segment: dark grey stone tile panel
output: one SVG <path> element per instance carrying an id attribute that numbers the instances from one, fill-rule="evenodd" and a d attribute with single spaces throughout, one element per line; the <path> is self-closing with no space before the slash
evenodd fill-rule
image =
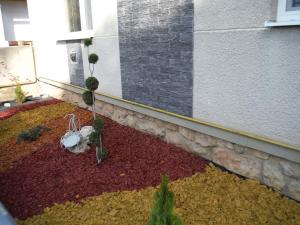
<path id="1" fill-rule="evenodd" d="M 194 8 L 192 0 L 118 0 L 118 18 L 119 32 L 122 92 L 123 98 L 166 110 L 172 112 L 188 116 L 192 116 L 193 61 L 193 28 Z"/>

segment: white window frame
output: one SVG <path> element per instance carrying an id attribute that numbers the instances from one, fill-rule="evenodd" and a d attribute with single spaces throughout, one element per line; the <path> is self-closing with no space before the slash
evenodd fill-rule
<path id="1" fill-rule="evenodd" d="M 278 6 L 277 17 L 277 21 L 300 21 L 300 9 L 298 10 L 291 11 L 287 11 L 286 9 L 287 1 L 289 0 L 278 0 Z"/>
<path id="2" fill-rule="evenodd" d="M 300 9 L 298 10 L 288 11 L 286 10 L 287 6 L 287 1 L 289 0 L 278 0 L 277 16 L 276 21 L 266 21 L 265 24 L 266 27 L 285 26 L 293 26 L 300 25 Z"/>
<path id="3" fill-rule="evenodd" d="M 81 39 L 93 37 L 94 35 L 92 20 L 92 13 L 91 9 L 92 5 L 92 0 L 79 0 L 80 20 L 81 27 L 81 31 L 76 31 L 72 32 L 68 30 L 67 30 L 57 39 L 58 41 L 71 40 Z M 67 16 L 68 14 L 67 0 L 63 0 L 65 1 L 65 16 L 67 22 L 68 20 Z"/>
<path id="4" fill-rule="evenodd" d="M 79 0 L 80 15 L 81 23 L 81 31 L 93 30 L 92 29 L 92 19 L 91 4 L 91 0 Z"/>

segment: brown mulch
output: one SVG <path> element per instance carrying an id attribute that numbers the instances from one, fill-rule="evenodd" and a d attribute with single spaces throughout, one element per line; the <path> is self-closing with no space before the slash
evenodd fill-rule
<path id="1" fill-rule="evenodd" d="M 105 123 L 104 145 L 109 151 L 109 157 L 100 166 L 96 167 L 95 153 L 94 149 L 80 155 L 76 155 L 60 149 L 58 142 L 59 138 L 48 143 L 32 154 L 16 162 L 13 167 L 0 175 L 0 199 L 14 216 L 20 219 L 24 219 L 33 215 L 42 213 L 43 209 L 58 203 L 62 203 L 68 200 L 76 201 L 89 196 L 95 196 L 105 192 L 139 189 L 149 186 L 155 186 L 159 184 L 161 174 L 167 174 L 173 180 L 193 175 L 197 172 L 203 172 L 205 167 L 206 161 L 195 155 L 189 153 L 149 135 L 140 132 L 134 129 L 121 125 L 106 118 Z"/>

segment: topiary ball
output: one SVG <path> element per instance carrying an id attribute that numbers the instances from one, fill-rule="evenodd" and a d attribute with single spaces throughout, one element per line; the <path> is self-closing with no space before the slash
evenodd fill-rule
<path id="1" fill-rule="evenodd" d="M 93 53 L 91 54 L 90 54 L 88 58 L 89 62 L 89 63 L 96 64 L 99 58 L 97 54 Z"/>
<path id="2" fill-rule="evenodd" d="M 101 134 L 103 132 L 104 128 L 104 122 L 103 118 L 99 117 L 95 119 L 93 125 L 93 129 L 94 127 L 95 132 Z"/>
<path id="3" fill-rule="evenodd" d="M 91 45 L 92 45 L 92 38 L 86 38 L 88 39 L 84 39 L 84 46 L 87 47 Z"/>
<path id="4" fill-rule="evenodd" d="M 98 88 L 99 84 L 99 80 L 98 82 L 97 78 L 93 77 L 90 77 L 86 79 L 85 84 L 87 88 L 91 91 L 94 91 Z"/>
<path id="5" fill-rule="evenodd" d="M 91 91 L 85 91 L 83 94 L 82 99 L 83 97 L 83 101 L 86 102 L 84 103 L 90 106 L 94 105 L 93 104 L 93 95 Z"/>

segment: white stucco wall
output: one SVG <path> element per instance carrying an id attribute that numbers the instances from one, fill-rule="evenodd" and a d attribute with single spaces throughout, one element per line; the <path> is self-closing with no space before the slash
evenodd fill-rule
<path id="1" fill-rule="evenodd" d="M 260 1 L 256 0 L 251 2 L 236 0 L 223 1 L 215 0 L 194 0 L 195 7 L 194 28 L 194 71 L 193 94 L 193 117 L 199 119 L 284 142 L 296 146 L 300 146 L 300 34 L 299 27 L 287 27 L 270 29 L 264 27 L 264 21 L 276 18 L 277 3 L 273 0 Z M 69 75 L 66 48 L 63 41 L 58 42 L 66 28 L 64 8 L 59 6 L 64 1 L 58 0 L 49 1 L 46 6 L 43 1 L 28 0 L 29 14 L 35 31 L 34 36 L 37 70 L 38 75 L 59 81 L 69 82 Z M 92 11 L 94 34 L 94 44 L 90 51 L 99 54 L 99 61 L 95 68 L 95 75 L 100 81 L 99 91 L 122 98 L 119 47 L 117 8 L 117 0 L 92 0 Z M 86 78 L 89 74 L 86 51 L 83 47 L 84 72 Z"/>
<path id="2" fill-rule="evenodd" d="M 64 40 L 68 40 L 67 33 L 68 27 L 66 13 L 65 2 L 60 0 L 55 0 L 48 2 L 46 6 L 43 1 L 28 0 L 29 15 L 32 21 L 32 25 L 34 32 L 33 38 L 36 58 L 37 72 L 38 76 L 40 76 L 55 80 L 70 83 L 68 65 L 68 58 L 66 46 Z M 122 97 L 119 53 L 118 29 L 117 16 L 117 0 L 101 0 L 103 1 L 92 0 L 92 16 L 94 32 L 93 44 L 90 48 L 90 53 L 95 53 L 99 55 L 99 60 L 95 67 L 94 75 L 98 78 L 100 83 L 98 91 L 118 97 Z M 84 76 L 87 78 L 90 74 L 88 67 L 87 50 L 82 44 L 84 71 Z M 82 38 L 88 37 L 83 34 Z"/>
<path id="3" fill-rule="evenodd" d="M 25 40 L 31 40 L 30 24 L 29 19 L 26 1 L 24 0 L 9 1 L 7 0 L 0 0 L 2 15 L 3 24 L 5 39 L 6 41 Z"/>
<path id="4" fill-rule="evenodd" d="M 264 27 L 264 22 L 273 18 L 275 5 L 273 0 L 247 2 L 235 0 L 225 1 L 212 0 L 212 1 L 195 0 L 194 66 L 193 117 L 225 126 L 281 141 L 300 147 L 300 31 L 299 27 L 287 27 L 268 29 Z"/>
<path id="5" fill-rule="evenodd" d="M 1 3 L 0 6 L 0 47 L 4 47 L 7 46 L 5 39 L 4 30 L 4 28 L 2 16 Z"/>
<path id="6" fill-rule="evenodd" d="M 32 36 L 35 54 L 36 70 L 38 76 L 44 77 L 55 80 L 65 82 L 70 82 L 68 64 L 67 59 L 67 50 L 64 42 L 56 42 L 61 36 L 67 26 L 67 22 L 62 18 L 65 18 L 65 10 L 64 6 L 63 1 L 58 0 L 54 0 L 45 4 L 45 1 L 29 0 L 27 1 L 29 14 L 32 28 Z"/>
<path id="7" fill-rule="evenodd" d="M 0 86 L 16 85 L 16 82 L 21 83 L 31 82 L 35 81 L 35 75 L 33 55 L 32 46 L 15 46 L 13 47 L 0 47 Z"/>
<path id="8" fill-rule="evenodd" d="M 95 67 L 95 76 L 99 79 L 100 83 L 98 91 L 112 95 L 118 97 L 122 97 L 121 77 L 120 66 L 119 42 L 118 33 L 117 1 L 118 0 L 92 0 L 92 13 L 94 34 L 93 43 L 93 51 L 99 55 L 99 60 Z M 83 65 L 88 66 L 85 54 L 84 57 L 86 63 Z"/>

